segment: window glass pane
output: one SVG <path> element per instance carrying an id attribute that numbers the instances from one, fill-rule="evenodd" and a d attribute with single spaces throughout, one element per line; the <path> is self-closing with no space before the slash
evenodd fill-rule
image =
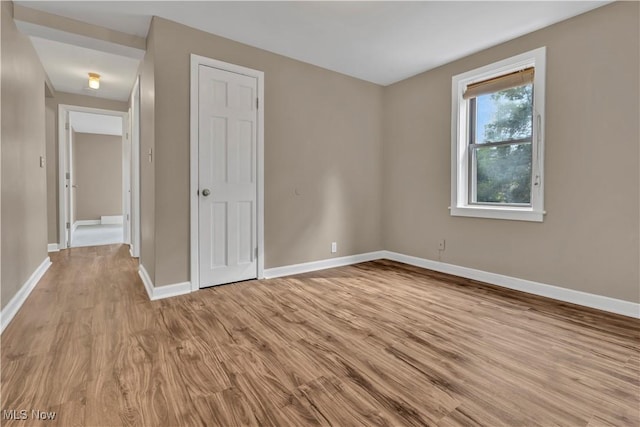
<path id="1" fill-rule="evenodd" d="M 531 139 L 532 131 L 532 106 L 533 84 L 526 85 L 476 97 L 476 115 L 475 126 L 472 130 L 475 134 L 475 144 L 526 139 Z"/>
<path id="2" fill-rule="evenodd" d="M 478 147 L 474 149 L 476 196 L 475 203 L 531 204 L 531 173 L 532 155 L 531 142 L 517 144 L 489 147 Z"/>

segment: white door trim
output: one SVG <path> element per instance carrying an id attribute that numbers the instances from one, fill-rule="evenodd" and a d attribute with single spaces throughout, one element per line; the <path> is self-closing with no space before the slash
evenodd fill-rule
<path id="1" fill-rule="evenodd" d="M 118 216 L 122 219 L 123 229 L 123 242 L 131 246 L 131 190 L 132 186 L 131 181 L 131 155 L 132 151 L 131 142 L 131 124 L 129 119 L 131 116 L 131 108 L 129 108 L 126 115 L 127 124 L 123 126 L 125 129 L 122 136 L 122 153 L 121 157 L 122 173 L 122 213 Z M 105 216 L 101 216 L 101 223 L 105 224 L 104 220 Z"/>
<path id="2" fill-rule="evenodd" d="M 66 118 L 71 111 L 117 116 L 122 118 L 122 134 L 124 139 L 126 136 L 128 125 L 128 113 L 126 112 L 70 105 L 58 104 L 58 186 L 59 190 L 58 205 L 59 232 L 58 239 L 58 245 L 59 249 L 65 249 L 68 247 L 67 243 L 66 224 L 69 220 L 64 207 L 67 203 L 67 198 L 65 188 L 65 180 L 66 160 L 69 147 L 65 132 Z"/>
<path id="3" fill-rule="evenodd" d="M 140 257 L 141 228 L 140 225 L 140 89 L 140 78 L 138 75 L 131 94 L 133 109 L 130 119 L 131 139 L 131 194 L 130 216 L 131 232 L 131 241 L 130 252 L 133 257 Z"/>
<path id="4" fill-rule="evenodd" d="M 257 122 L 257 241 L 258 248 L 257 265 L 257 275 L 259 279 L 264 278 L 264 138 L 264 72 L 193 54 L 191 54 L 190 103 L 190 262 L 191 270 L 190 274 L 191 290 L 195 291 L 200 288 L 199 271 L 199 241 L 198 183 L 199 179 L 198 158 L 198 109 L 199 81 L 198 74 L 199 66 L 203 65 L 256 78 L 257 82 L 257 91 L 259 102 Z"/>

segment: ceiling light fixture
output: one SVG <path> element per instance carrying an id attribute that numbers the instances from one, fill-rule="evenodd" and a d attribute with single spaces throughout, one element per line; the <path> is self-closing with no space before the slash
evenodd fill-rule
<path id="1" fill-rule="evenodd" d="M 88 82 L 89 88 L 94 89 L 99 89 L 100 85 L 100 75 L 96 73 L 88 73 L 89 77 L 89 81 Z"/>

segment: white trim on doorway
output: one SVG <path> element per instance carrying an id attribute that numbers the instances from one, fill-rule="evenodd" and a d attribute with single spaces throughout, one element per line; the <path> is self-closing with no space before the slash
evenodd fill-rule
<path id="1" fill-rule="evenodd" d="M 132 163 L 131 128 L 130 124 L 131 110 L 130 107 L 126 114 L 126 119 L 123 119 L 123 126 L 121 148 L 122 146 L 121 162 L 122 172 L 121 176 L 122 182 L 121 200 L 122 208 L 120 218 L 124 220 L 121 224 L 123 225 L 123 236 L 122 241 L 127 244 L 130 244 L 131 240 L 131 175 L 132 171 L 131 167 Z M 104 216 L 101 216 L 101 223 L 104 224 Z"/>
<path id="2" fill-rule="evenodd" d="M 230 72 L 246 75 L 257 79 L 257 90 L 259 105 L 257 112 L 257 216 L 257 243 L 258 247 L 257 266 L 257 273 L 258 279 L 264 278 L 264 260 L 265 256 L 264 241 L 264 104 L 264 72 L 197 55 L 191 53 L 190 106 L 190 280 L 192 293 L 200 288 L 199 273 L 199 254 L 198 187 L 199 176 L 198 161 L 198 107 L 199 81 L 198 74 L 199 66 L 203 65 Z"/>
<path id="3" fill-rule="evenodd" d="M 140 76 L 137 76 L 132 92 L 131 99 L 131 117 L 130 115 L 131 143 L 131 192 L 130 217 L 131 231 L 130 250 L 132 257 L 140 257 L 141 228 L 140 213 Z"/>
<path id="4" fill-rule="evenodd" d="M 68 120 L 68 110 L 63 106 L 59 106 L 58 111 L 58 190 L 58 230 L 59 234 L 58 239 L 58 248 L 63 249 L 67 248 L 66 216 L 65 207 L 67 203 L 67 198 L 65 188 L 66 154 L 67 139 L 66 135 Z"/>
<path id="5" fill-rule="evenodd" d="M 64 249 L 68 247 L 66 228 L 66 223 L 70 222 L 65 208 L 68 203 L 65 184 L 66 178 L 68 153 L 67 140 L 66 136 L 69 112 L 81 112 L 122 117 L 122 127 L 123 145 L 128 133 L 128 113 L 126 112 L 94 108 L 79 106 L 60 104 L 58 107 L 58 186 L 59 190 L 58 207 L 59 232 L 58 237 L 58 249 Z M 131 185 L 139 184 L 139 180 L 131 180 Z M 123 188 L 123 193 L 130 190 Z M 128 180 L 123 180 L 124 185 Z"/>

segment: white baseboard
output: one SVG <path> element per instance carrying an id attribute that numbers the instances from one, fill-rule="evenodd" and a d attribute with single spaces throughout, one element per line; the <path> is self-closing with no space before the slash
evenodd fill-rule
<path id="1" fill-rule="evenodd" d="M 153 300 L 153 289 L 154 287 L 152 282 L 146 270 L 142 264 L 139 264 L 138 272 L 144 285 L 150 300 Z"/>
<path id="2" fill-rule="evenodd" d="M 340 257 L 286 266 L 264 269 L 264 275 L 265 279 L 275 278 L 297 274 L 338 267 L 364 262 L 380 259 L 384 257 L 384 251 L 377 251 L 362 254 Z"/>
<path id="3" fill-rule="evenodd" d="M 48 251 L 49 253 L 54 252 L 58 252 L 59 250 L 58 243 L 49 243 L 48 246 Z"/>
<path id="4" fill-rule="evenodd" d="M 154 286 L 146 270 L 142 264 L 140 263 L 138 271 L 146 290 L 150 300 L 156 300 L 186 294 L 191 292 L 191 282 L 185 282 L 163 286 L 157 287 Z"/>
<path id="5" fill-rule="evenodd" d="M 423 268 L 450 274 L 495 285 L 557 300 L 636 318 L 640 318 L 640 304 L 608 297 L 536 282 L 455 265 L 401 254 L 385 250 L 384 258 Z"/>
<path id="6" fill-rule="evenodd" d="M 635 318 L 640 318 L 640 304 L 632 302 L 560 287 L 513 277 L 407 255 L 389 251 L 384 250 L 372 252 L 272 268 L 264 269 L 264 278 L 268 279 L 305 273 L 381 259 L 387 259 L 427 269 L 445 273 L 519 291 L 622 315 Z M 154 287 L 144 267 L 140 265 L 139 272 L 150 299 L 154 300 L 184 294 L 191 292 L 190 283 L 186 282 L 160 287 Z"/>
<path id="7" fill-rule="evenodd" d="M 102 221 L 98 220 L 78 220 L 74 222 L 72 226 L 72 231 L 75 231 L 78 226 L 85 225 L 100 225 Z"/>
<path id="8" fill-rule="evenodd" d="M 169 285 L 154 287 L 152 300 L 157 300 L 186 294 L 191 293 L 191 282 L 182 282 L 178 283 Z"/>
<path id="9" fill-rule="evenodd" d="M 570 303 L 593 308 L 634 318 L 640 318 L 640 304 L 608 297 L 536 282 L 465 267 L 411 256 L 384 250 L 362 254 L 273 268 L 265 269 L 264 274 L 266 279 L 286 276 L 349 265 L 380 259 L 387 259 L 423 268 L 458 276 L 502 287 Z"/>
<path id="10" fill-rule="evenodd" d="M 2 333 L 17 313 L 24 303 L 27 298 L 33 290 L 47 270 L 52 264 L 49 257 L 46 257 L 42 263 L 37 268 L 22 286 L 20 289 L 9 302 L 0 312 L 0 333 Z"/>
<path id="11" fill-rule="evenodd" d="M 113 215 L 111 216 L 101 216 L 100 224 L 123 224 L 123 215 Z"/>
<path id="12" fill-rule="evenodd" d="M 74 222 L 74 226 L 85 225 L 97 225 L 101 224 L 101 221 L 99 220 L 78 220 Z"/>

